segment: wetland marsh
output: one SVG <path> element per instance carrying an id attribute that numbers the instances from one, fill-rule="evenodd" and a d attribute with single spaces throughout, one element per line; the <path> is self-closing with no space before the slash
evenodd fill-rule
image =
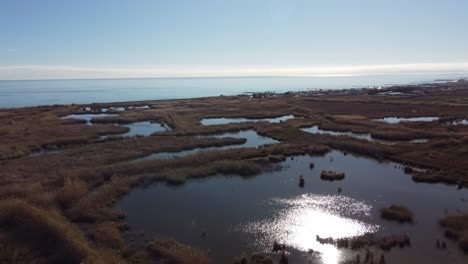
<path id="1" fill-rule="evenodd" d="M 270 259 L 275 263 L 287 257 L 290 263 L 338 263 L 364 256 L 369 249 L 377 256 L 383 255 L 387 263 L 465 263 L 468 259 L 465 245 L 468 175 L 467 155 L 468 127 L 449 120 L 466 120 L 468 113 L 466 81 L 420 86 L 388 87 L 388 95 L 377 95 L 368 89 L 359 94 L 337 93 L 297 93 L 230 96 L 175 100 L 46 106 L 0 110 L 0 180 L 0 219 L 2 235 L 1 262 L 11 262 L 21 258 L 21 263 L 57 261 L 71 263 L 149 263 L 169 261 L 176 263 L 233 263 L 243 256 Z M 381 218 L 382 208 L 408 208 L 413 221 L 401 222 Z M 346 175 L 335 181 L 321 180 L 322 171 Z M 397 116 L 413 122 L 382 122 L 377 120 Z M 49 237 L 48 243 L 41 243 L 37 237 Z"/>

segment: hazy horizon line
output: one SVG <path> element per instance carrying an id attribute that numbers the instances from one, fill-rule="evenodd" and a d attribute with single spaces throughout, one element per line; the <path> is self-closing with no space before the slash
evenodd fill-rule
<path id="1" fill-rule="evenodd" d="M 358 65 L 324 66 L 274 67 L 259 66 L 255 67 L 237 67 L 215 66 L 171 67 L 162 68 L 158 67 L 97 67 L 75 66 L 51 65 L 15 65 L 11 66 L 0 65 L 0 81 L 25 81 L 54 80 L 83 80 L 116 79 L 156 79 L 195 78 L 257 78 L 280 77 L 342 77 L 365 76 L 392 75 L 415 75 L 438 74 L 468 74 L 468 62 L 458 62 L 454 63 L 423 63 L 401 64 L 374 64 Z"/>
<path id="2" fill-rule="evenodd" d="M 315 77 L 319 78 L 348 77 L 371 76 L 391 76 L 414 75 L 448 74 L 461 75 L 456 77 L 450 79 L 450 80 L 459 79 L 468 79 L 468 71 L 466 72 L 432 72 L 410 73 L 402 73 L 380 74 L 366 74 L 344 75 L 279 75 L 251 76 L 192 76 L 170 77 L 129 77 L 89 78 L 62 78 L 40 79 L 0 79 L 0 82 L 27 81 L 77 81 L 84 80 L 82 81 L 90 80 L 138 80 L 165 79 L 220 79 L 253 78 L 291 78 L 308 77 L 312 78 Z"/>

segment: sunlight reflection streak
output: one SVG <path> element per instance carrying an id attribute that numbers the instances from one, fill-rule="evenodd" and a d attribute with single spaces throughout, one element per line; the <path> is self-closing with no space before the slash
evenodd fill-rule
<path id="1" fill-rule="evenodd" d="M 255 243 L 260 244 L 263 251 L 269 251 L 274 240 L 287 244 L 290 247 L 303 251 L 307 251 L 310 249 L 321 252 L 320 256 L 323 263 L 338 263 L 340 259 L 340 251 L 335 247 L 331 245 L 322 245 L 316 241 L 316 236 L 338 238 L 356 236 L 371 232 L 376 232 L 380 226 L 365 223 L 354 218 L 370 217 L 371 206 L 343 195 L 325 195 L 305 194 L 292 199 L 273 199 L 266 202 L 263 206 L 268 206 L 279 207 L 278 214 L 274 219 L 268 219 L 249 223 L 239 228 L 243 231 L 260 235 Z"/>

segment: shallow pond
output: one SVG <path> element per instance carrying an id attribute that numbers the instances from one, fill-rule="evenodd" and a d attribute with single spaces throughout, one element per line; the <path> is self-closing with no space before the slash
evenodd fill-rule
<path id="1" fill-rule="evenodd" d="M 400 117 L 386 117 L 381 119 L 377 119 L 375 120 L 385 122 L 390 124 L 394 124 L 402 122 L 431 122 L 436 121 L 440 118 L 438 117 L 412 117 L 408 118 Z"/>
<path id="2" fill-rule="evenodd" d="M 338 249 L 331 245 L 322 245 L 316 241 L 316 236 L 337 238 L 358 235 L 369 232 L 385 235 L 407 232 L 411 238 L 412 248 L 394 249 L 385 253 L 387 263 L 464 263 L 468 260 L 452 242 L 448 242 L 448 250 L 435 250 L 435 240 L 443 236 L 436 221 L 446 213 L 454 213 L 467 208 L 468 190 L 457 191 L 455 186 L 415 183 L 404 173 L 399 165 L 391 162 L 384 163 L 335 151 L 321 157 L 297 156 L 279 164 L 284 169 L 265 172 L 258 176 L 249 178 L 217 176 L 205 179 L 188 181 L 185 185 L 176 187 L 160 183 L 144 188 L 135 188 L 116 205 L 125 212 L 132 232 L 145 232 L 145 238 L 174 238 L 188 244 L 209 251 L 215 263 L 233 263 L 234 257 L 255 252 L 270 253 L 274 239 L 286 244 L 290 253 L 290 263 L 337 263 L 352 254 L 349 250 Z M 378 209 L 391 204 L 402 204 L 411 209 L 415 216 L 415 224 L 402 224 L 381 220 Z M 320 181 L 321 169 L 346 172 L 346 177 L 343 181 L 333 182 Z M 302 174 L 305 178 L 305 188 L 298 187 L 298 177 Z M 307 255 L 308 249 L 319 251 L 319 255 Z M 310 161 L 316 165 L 314 169 L 309 168 Z M 336 192 L 340 186 L 342 193 Z"/>
<path id="3" fill-rule="evenodd" d="M 141 136 L 149 136 L 154 133 L 158 132 L 162 132 L 170 130 L 170 128 L 164 124 L 159 123 L 150 121 L 145 121 L 141 122 L 137 122 L 126 124 L 121 125 L 130 129 L 129 131 L 123 134 L 118 134 L 118 136 L 128 137 Z M 63 117 L 64 119 L 67 118 L 82 119 L 87 121 L 86 125 L 92 125 L 92 119 L 95 118 L 106 117 L 117 116 L 117 114 L 104 114 L 74 114 Z M 108 135 L 104 135 L 99 138 L 104 139 L 108 137 Z"/>
<path id="4" fill-rule="evenodd" d="M 145 122 L 138 122 L 127 124 L 121 125 L 127 127 L 130 129 L 127 133 L 121 134 L 119 135 L 122 136 L 127 136 L 131 137 L 136 136 L 149 136 L 154 133 L 158 132 L 162 132 L 170 130 L 170 128 L 163 124 L 162 124 L 155 122 L 147 121 L 143 121 Z"/>
<path id="5" fill-rule="evenodd" d="M 199 137 L 207 137 L 228 138 L 226 137 L 235 138 L 245 138 L 246 142 L 242 144 L 234 145 L 230 145 L 218 147 L 198 148 L 177 152 L 166 152 L 154 153 L 150 155 L 134 160 L 135 162 L 143 160 L 160 159 L 164 159 L 187 156 L 194 154 L 200 151 L 229 149 L 240 148 L 258 147 L 264 145 L 275 144 L 280 142 L 270 138 L 260 135 L 254 130 L 245 130 L 237 132 L 217 134 L 213 135 Z"/>
<path id="6" fill-rule="evenodd" d="M 296 118 L 292 115 L 284 115 L 286 116 L 282 116 L 273 118 L 207 118 L 203 119 L 200 121 L 202 125 L 212 125 L 229 124 L 233 123 L 254 122 L 261 122 L 263 121 L 273 123 L 277 123 L 291 119 Z"/>
<path id="7" fill-rule="evenodd" d="M 370 133 L 359 133 L 347 132 L 343 132 L 328 130 L 323 130 L 321 129 L 317 126 L 311 126 L 313 127 L 306 128 L 302 128 L 301 130 L 309 133 L 316 134 L 326 134 L 334 136 L 347 136 L 363 140 L 376 142 L 384 144 L 393 144 L 405 142 L 410 143 L 425 143 L 429 141 L 426 139 L 416 139 L 408 141 L 391 141 L 387 140 L 375 139 L 372 137 Z"/>
<path id="8" fill-rule="evenodd" d="M 92 125 L 92 124 L 91 120 L 94 118 L 109 117 L 114 116 L 118 116 L 115 114 L 105 114 L 99 113 L 101 114 L 73 114 L 63 117 L 63 119 L 73 118 L 74 119 L 81 119 L 86 121 L 87 123 L 87 125 Z"/>

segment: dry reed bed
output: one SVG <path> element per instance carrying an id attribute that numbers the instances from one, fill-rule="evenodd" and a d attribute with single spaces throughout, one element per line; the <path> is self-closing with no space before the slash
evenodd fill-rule
<path id="1" fill-rule="evenodd" d="M 204 138 L 182 137 L 147 137 L 143 138 L 104 142 L 97 144 L 91 144 L 64 151 L 59 154 L 47 154 L 36 157 L 28 157 L 20 159 L 4 161 L 0 173 L 0 178 L 15 178 L 19 179 L 24 178 L 41 178 L 44 174 L 51 178 L 58 174 L 68 174 L 75 169 L 80 169 L 93 168 L 109 164 L 113 164 L 130 160 L 148 155 L 157 152 L 174 152 L 188 149 L 231 145 L 244 143 L 244 139 L 232 138 Z"/>
<path id="2" fill-rule="evenodd" d="M 0 200 L 0 221 L 2 233 L 6 235 L 6 241 L 2 241 L 2 244 L 10 242 L 21 242 L 25 249 L 30 249 L 25 252 L 9 252 L 2 252 L 0 259 L 15 262 L 18 257 L 11 254 L 21 254 L 20 258 L 24 258 L 23 263 L 38 261 L 44 263 L 109 263 L 108 261 L 117 261 L 121 259 L 118 255 L 108 252 L 104 249 L 100 252 L 90 244 L 77 227 L 69 222 L 57 211 L 53 209 L 46 209 L 37 207 L 19 199 Z"/>

